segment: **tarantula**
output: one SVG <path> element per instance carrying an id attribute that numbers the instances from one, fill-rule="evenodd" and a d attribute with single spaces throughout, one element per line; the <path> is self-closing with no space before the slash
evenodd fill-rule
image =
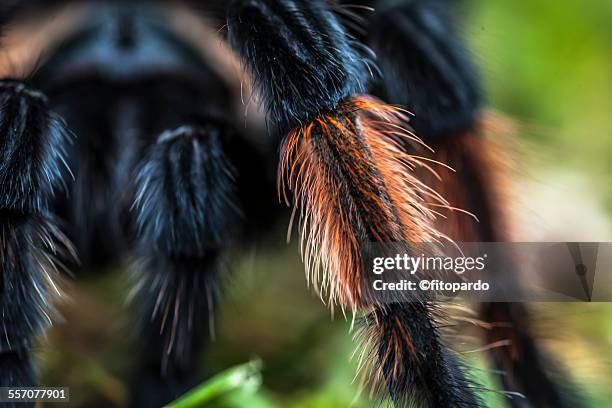
<path id="1" fill-rule="evenodd" d="M 303 241 L 303 255 L 310 281 L 330 305 L 359 314 L 372 369 L 369 374 L 396 406 L 459 407 L 480 406 L 479 386 L 470 380 L 458 356 L 444 344 L 436 321 L 443 310 L 427 299 L 383 304 L 365 294 L 360 242 L 431 242 L 445 236 L 456 241 L 498 241 L 506 239 L 495 153 L 484 138 L 483 95 L 467 52 L 455 28 L 453 0 L 363 0 L 357 4 L 318 0 L 237 0 L 229 2 L 188 1 L 78 2 L 38 0 L 4 6 L 1 18 L 6 44 L 15 43 L 14 27 L 22 28 L 24 45 L 31 36 L 44 36 L 37 64 L 12 65 L 28 75 L 5 75 L 0 82 L 0 386 L 32 386 L 37 383 L 30 353 L 38 335 L 53 322 L 52 299 L 60 292 L 55 281 L 63 267 L 96 266 L 130 252 L 138 278 L 135 286 L 142 342 L 138 378 L 153 378 L 158 386 L 145 395 L 134 390 L 133 406 L 160 406 L 182 391 L 196 370 L 196 360 L 208 331 L 210 311 L 217 299 L 218 263 L 236 239 L 251 239 L 283 212 L 274 205 L 279 197 L 295 208 Z M 534 341 L 523 304 L 493 303 L 480 305 L 487 343 L 510 339 L 510 346 L 493 348 L 490 356 L 505 389 L 525 396 L 508 400 L 513 407 L 575 407 L 580 402 L 548 371 L 551 361 Z M 244 96 L 252 86 L 255 97 L 248 102 L 262 106 L 266 125 L 262 127 L 254 110 L 245 121 L 236 115 L 237 99 L 232 79 L 231 50 L 215 42 L 221 34 L 243 62 Z M 458 172 L 430 167 L 435 161 L 447 164 Z M 461 208 L 478 216 L 479 223 L 452 208 Z M 272 170 L 278 162 L 278 195 Z M 205 53 L 203 43 L 222 51 Z M 62 29 L 44 29 L 59 20 Z M 58 9 L 63 17 L 51 18 Z"/>

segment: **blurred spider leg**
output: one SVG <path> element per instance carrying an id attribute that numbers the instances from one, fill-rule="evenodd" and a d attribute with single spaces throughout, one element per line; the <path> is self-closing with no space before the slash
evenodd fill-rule
<path id="1" fill-rule="evenodd" d="M 228 23 L 230 42 L 241 55 L 259 89 L 270 120 L 285 137 L 281 151 L 281 165 L 279 171 L 279 188 L 288 187 L 293 197 L 290 203 L 299 208 L 302 218 L 303 255 L 309 279 L 322 295 L 327 293 L 331 307 L 339 305 L 348 311 L 367 313 L 364 342 L 371 347 L 372 380 L 380 380 L 381 391 L 387 390 L 396 406 L 465 407 L 481 405 L 474 391 L 475 385 L 467 379 L 456 356 L 441 343 L 432 304 L 425 299 L 400 300 L 386 304 L 367 294 L 368 276 L 362 265 L 362 244 L 393 242 L 430 242 L 443 238 L 431 225 L 434 214 L 423 202 L 442 199 L 415 178 L 411 170 L 415 159 L 403 153 L 393 133 L 403 133 L 401 123 L 405 120 L 403 110 L 382 104 L 369 96 L 359 96 L 364 90 L 369 70 L 365 61 L 355 50 L 354 45 L 323 1 L 244 0 L 234 2 L 230 9 Z"/>
<path id="2" fill-rule="evenodd" d="M 52 300 L 61 295 L 56 281 L 60 266 L 55 259 L 75 255 L 70 244 L 60 231 L 49 211 L 49 203 L 58 187 L 62 186 L 70 173 L 64 162 L 65 148 L 68 138 L 63 121 L 48 109 L 47 98 L 20 80 L 0 79 L 0 387 L 23 387 L 36 385 L 36 377 L 30 350 L 35 346 L 38 335 L 51 325 L 54 314 Z"/>
<path id="3" fill-rule="evenodd" d="M 134 205 L 138 234 L 135 295 L 140 317 L 139 336 L 143 341 L 140 372 L 135 374 L 132 406 L 146 407 L 163 405 L 182 394 L 198 380 L 198 355 L 209 334 L 213 336 L 213 316 L 217 295 L 221 252 L 227 247 L 240 220 L 235 188 L 235 171 L 222 149 L 220 132 L 214 127 L 185 126 L 164 131 L 150 147 L 136 169 Z"/>
<path id="4" fill-rule="evenodd" d="M 508 240 L 507 217 L 503 208 L 508 201 L 504 188 L 508 185 L 509 169 L 504 162 L 508 155 L 491 140 L 486 140 L 483 134 L 488 132 L 497 137 L 502 127 L 485 118 L 482 112 L 482 94 L 475 70 L 454 25 L 455 5 L 450 0 L 420 0 L 395 3 L 387 7 L 382 0 L 376 12 L 369 17 L 367 41 L 377 55 L 383 78 L 376 86 L 376 95 L 389 102 L 400 104 L 415 114 L 410 123 L 415 131 L 435 152 L 428 158 L 455 168 L 455 173 L 443 167 L 438 168 L 438 178 L 421 169 L 422 181 L 440 192 L 453 206 L 469 211 L 479 219 L 479 223 L 464 214 L 448 211 L 443 219 L 438 219 L 437 228 L 457 242 L 491 242 Z M 487 344 L 494 344 L 501 340 L 511 340 L 511 345 L 491 349 L 490 354 L 496 368 L 504 373 L 499 376 L 506 391 L 523 394 L 526 398 L 514 397 L 508 400 L 511 406 L 558 407 L 580 406 L 576 392 L 563 371 L 535 341 L 526 305 L 518 303 L 486 303 L 481 306 L 482 320 L 498 324 L 485 333 Z M 406 150 L 415 152 L 415 146 L 405 145 Z"/>

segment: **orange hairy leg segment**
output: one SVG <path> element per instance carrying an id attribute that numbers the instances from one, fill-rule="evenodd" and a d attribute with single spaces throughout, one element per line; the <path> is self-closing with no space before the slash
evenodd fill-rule
<path id="1" fill-rule="evenodd" d="M 431 170 L 421 159 L 406 153 L 405 142 L 422 143 L 408 132 L 403 125 L 405 118 L 401 109 L 379 103 L 368 96 L 343 102 L 334 112 L 316 116 L 306 125 L 289 133 L 282 146 L 279 184 L 293 192 L 293 203 L 301 212 L 301 232 L 304 257 L 309 278 L 321 294 L 326 293 L 332 305 L 338 304 L 353 311 L 365 312 L 363 334 L 364 347 L 360 364 L 371 367 L 370 380 L 375 388 L 385 387 L 397 407 L 411 406 L 417 400 L 429 406 L 480 406 L 471 390 L 471 382 L 463 375 L 460 362 L 441 342 L 431 304 L 425 299 L 385 303 L 368 289 L 369 280 L 362 260 L 364 243 L 433 242 L 446 238 L 433 227 L 436 212 L 430 206 L 445 207 L 449 204 L 432 189 L 423 184 L 415 175 L 416 169 Z"/>
<path id="2" fill-rule="evenodd" d="M 301 210 L 301 236 L 303 243 L 303 253 L 309 278 L 320 292 L 328 294 L 332 304 L 338 303 L 353 310 L 370 306 L 373 300 L 363 298 L 362 244 L 392 242 L 432 242 L 442 237 L 431 225 L 435 214 L 428 206 L 428 201 L 447 205 L 440 196 L 417 179 L 413 173 L 415 168 L 425 166 L 420 160 L 404 153 L 401 137 L 418 141 L 404 128 L 405 112 L 399 108 L 382 104 L 369 97 L 359 97 L 342 103 L 336 111 L 317 116 L 310 123 L 290 132 L 285 139 L 281 151 L 281 162 L 279 172 L 279 183 L 281 190 L 286 187 L 293 192 L 293 204 Z"/>

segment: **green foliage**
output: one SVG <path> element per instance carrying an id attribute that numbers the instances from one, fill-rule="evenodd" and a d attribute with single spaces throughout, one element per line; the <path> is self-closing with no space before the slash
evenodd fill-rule
<path id="1" fill-rule="evenodd" d="M 227 407 L 240 407 L 245 406 L 267 408 L 274 408 L 275 405 L 267 401 L 256 393 L 261 389 L 262 379 L 261 373 L 262 365 L 261 360 L 255 360 L 245 364 L 231 368 L 218 374 L 186 394 L 176 401 L 168 405 L 166 408 L 199 408 L 225 402 Z"/>

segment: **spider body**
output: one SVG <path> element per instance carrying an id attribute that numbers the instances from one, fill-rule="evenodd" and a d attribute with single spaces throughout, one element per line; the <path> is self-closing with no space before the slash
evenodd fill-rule
<path id="1" fill-rule="evenodd" d="M 132 406 L 161 406 L 187 389 L 199 377 L 194 359 L 203 347 L 212 322 L 222 260 L 238 237 L 248 239 L 283 213 L 273 205 L 276 196 L 270 170 L 278 161 L 270 152 L 280 149 L 279 194 L 301 214 L 305 264 L 314 287 L 329 298 L 330 304 L 364 316 L 363 327 L 374 378 L 396 406 L 464 407 L 481 405 L 475 385 L 454 352 L 443 343 L 436 321 L 440 310 L 427 297 L 385 304 L 367 295 L 360 244 L 367 242 L 428 242 L 448 235 L 457 240 L 499 240 L 496 202 L 489 194 L 495 183 L 482 177 L 491 164 L 477 160 L 486 152 L 478 137 L 482 99 L 476 75 L 451 22 L 453 6 L 448 0 L 374 2 L 378 10 L 358 17 L 345 3 L 314 1 L 240 0 L 202 8 L 227 9 L 227 38 L 249 72 L 243 79 L 252 85 L 267 116 L 268 132 L 244 124 L 235 113 L 237 97 L 225 74 L 200 53 L 197 43 L 170 18 L 175 2 L 91 2 L 85 13 L 74 18 L 60 40 L 44 48 L 45 57 L 28 78 L 0 80 L 0 227 L 3 231 L 0 258 L 0 386 L 33 386 L 37 380 L 29 357 L 36 338 L 52 321 L 56 274 L 77 256 L 89 268 L 132 254 L 139 331 L 143 344 L 133 384 Z M 503 370 L 514 364 L 520 369 L 505 386 L 527 394 L 516 406 L 562 406 L 568 401 L 542 367 L 529 374 L 505 351 L 493 359 Z M 405 130 L 406 111 L 384 102 L 404 105 L 417 114 L 412 125 L 423 139 L 465 166 L 459 177 L 432 181 L 424 163 L 411 156 L 422 142 Z M 475 227 L 451 211 L 443 222 L 429 204 L 451 208 L 449 202 L 431 187 L 435 185 L 470 211 L 486 214 L 484 226 Z M 30 9 L 64 3 L 40 1 L 3 10 L 2 22 L 16 21 Z M 529 377 L 544 381 L 551 391 L 541 399 L 526 384 Z M 516 310 L 488 307 L 483 314 L 514 321 Z M 520 333 L 531 357 L 541 356 L 527 329 Z M 474 135 L 475 147 L 468 149 L 461 135 Z M 364 23 L 355 28 L 351 18 Z"/>
<path id="2" fill-rule="evenodd" d="M 206 220 L 195 220 L 193 224 L 179 220 L 185 211 L 193 210 L 194 215 L 206 214 L 203 208 L 161 208 L 174 203 L 181 207 L 183 194 L 191 192 L 176 190 L 172 192 L 173 197 L 148 197 L 160 191 L 144 191 L 129 180 L 135 173 L 136 162 L 146 155 L 154 162 L 162 160 L 156 156 L 165 154 L 177 159 L 189 154 L 170 134 L 182 132 L 189 138 L 202 156 L 196 159 L 202 170 L 212 160 L 222 160 L 219 134 L 226 132 L 232 101 L 228 87 L 188 43 L 170 30 L 159 15 L 142 6 L 103 5 L 89 13 L 95 16 L 76 27 L 74 33 L 62 42 L 54 53 L 37 72 L 33 81 L 51 97 L 53 110 L 60 113 L 75 134 L 84 133 L 92 136 L 77 139 L 71 147 L 70 164 L 75 170 L 75 180 L 68 195 L 68 201 L 60 204 L 63 214 L 75 227 L 71 237 L 78 243 L 80 260 L 92 264 L 121 254 L 126 245 L 126 219 L 133 199 L 128 190 L 135 189 L 139 202 L 147 201 L 145 211 L 155 208 L 179 219 L 167 223 L 174 228 L 187 227 L 182 235 L 158 225 L 159 231 L 152 231 L 146 214 L 138 214 L 137 223 L 142 225 L 142 231 L 156 246 L 168 247 L 152 235 L 167 237 L 175 244 L 202 243 L 194 234 L 216 234 L 227 229 L 222 227 L 226 218 L 214 210 Z M 197 186 L 189 186 L 189 168 L 178 168 L 172 173 L 180 185 L 207 192 L 206 178 L 202 178 Z M 156 177 L 156 182 L 163 182 L 165 175 L 159 173 L 155 163 L 142 163 L 143 171 L 136 179 L 151 186 L 149 177 Z M 212 138 L 206 138 L 206 146 L 199 147 L 198 133 L 210 133 Z M 212 168 L 221 175 L 230 174 L 234 170 Z M 212 228 L 202 224 L 218 220 L 222 224 Z M 187 158 L 186 163 L 194 162 L 194 158 Z M 196 231 L 189 231 L 191 226 L 198 227 Z M 205 157 L 210 151 L 215 155 Z"/>

